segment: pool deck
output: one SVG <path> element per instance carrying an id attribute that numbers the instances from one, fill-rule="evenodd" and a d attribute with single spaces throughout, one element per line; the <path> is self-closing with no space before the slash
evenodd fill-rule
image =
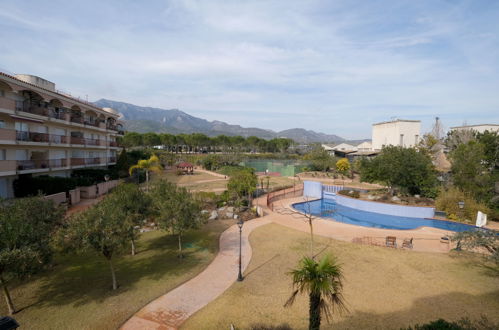
<path id="1" fill-rule="evenodd" d="M 412 251 L 446 253 L 450 251 L 454 243 L 441 243 L 441 237 L 455 234 L 455 232 L 429 227 L 421 227 L 416 229 L 406 230 L 398 230 L 374 228 L 353 225 L 326 219 L 316 217 L 313 221 L 314 234 L 317 235 L 343 241 L 354 242 L 369 242 L 374 245 L 384 246 L 387 235 L 397 237 L 397 247 L 401 249 L 404 238 L 413 238 L 413 247 Z M 303 197 L 296 197 L 274 202 L 274 212 L 264 206 L 264 211 L 274 223 L 305 232 L 309 232 L 310 230 L 305 216 L 292 208 L 292 204 L 305 201 Z M 258 205 L 266 205 L 266 199 L 261 197 L 258 200 Z"/>

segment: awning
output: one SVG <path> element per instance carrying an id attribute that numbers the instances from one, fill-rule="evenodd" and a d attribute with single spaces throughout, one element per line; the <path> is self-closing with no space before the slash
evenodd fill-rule
<path id="1" fill-rule="evenodd" d="M 14 115 L 10 115 L 11 118 L 18 120 L 26 121 L 31 122 L 39 123 L 43 123 L 44 121 L 36 119 L 30 118 Z"/>

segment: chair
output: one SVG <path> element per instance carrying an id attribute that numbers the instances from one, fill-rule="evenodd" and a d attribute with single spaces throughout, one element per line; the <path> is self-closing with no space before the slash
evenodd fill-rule
<path id="1" fill-rule="evenodd" d="M 413 248 L 413 238 L 405 238 L 403 241 L 402 248 L 406 248 L 411 249 Z"/>
<path id="2" fill-rule="evenodd" d="M 397 248 L 397 244 L 396 237 L 394 236 L 387 236 L 386 239 L 386 243 L 385 243 L 387 247 Z"/>

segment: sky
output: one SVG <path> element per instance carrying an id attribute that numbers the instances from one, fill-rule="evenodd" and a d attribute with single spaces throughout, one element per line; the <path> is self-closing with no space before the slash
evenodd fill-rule
<path id="1" fill-rule="evenodd" d="M 463 124 L 499 123 L 499 1 L 465 0 L 415 0 L 239 1 L 224 0 L 132 1 L 60 1 L 0 0 L 0 69 L 9 73 L 34 74 L 56 83 L 56 88 L 92 101 L 102 98 L 167 109 L 176 108 L 198 117 L 251 127 L 279 130 L 300 127 L 352 139 L 371 138 L 371 124 L 396 118 L 422 120 L 423 131 L 429 131 L 436 115 L 446 128 Z"/>

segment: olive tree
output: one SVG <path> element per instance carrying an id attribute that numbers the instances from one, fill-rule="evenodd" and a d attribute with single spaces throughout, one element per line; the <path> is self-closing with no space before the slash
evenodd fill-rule
<path id="1" fill-rule="evenodd" d="M 17 199 L 13 201 L 0 201 L 0 280 L 10 315 L 16 312 L 16 311 L 7 286 L 7 280 L 11 278 L 20 278 L 35 273 L 41 269 L 51 260 L 53 249 L 52 250 L 51 237 L 56 229 L 61 223 L 63 215 L 63 210 L 55 206 L 53 202 L 39 197 L 33 197 L 29 198 Z"/>

